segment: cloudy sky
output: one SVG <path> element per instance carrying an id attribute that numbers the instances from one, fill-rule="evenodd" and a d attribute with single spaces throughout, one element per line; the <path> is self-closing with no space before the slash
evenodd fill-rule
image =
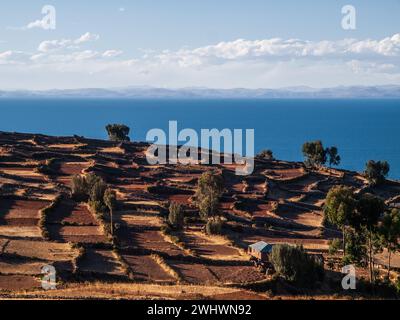
<path id="1" fill-rule="evenodd" d="M 328 87 L 342 85 L 371 85 L 400 84 L 400 0 L 304 0 L 300 1 L 290 0 L 271 1 L 265 0 L 128 0 L 69 1 L 3 0 L 0 5 L 0 89 L 36 89 L 137 86 L 145 85 L 174 88 L 196 86 L 219 88 L 245 87 L 250 88 L 271 88 L 297 86 Z M 342 28 L 342 7 L 349 4 L 356 8 L 356 30 L 346 30 Z M 41 10 L 46 4 L 55 7 L 56 20 L 48 20 Z M 55 29 L 49 27 L 49 22 L 55 22 Z"/>

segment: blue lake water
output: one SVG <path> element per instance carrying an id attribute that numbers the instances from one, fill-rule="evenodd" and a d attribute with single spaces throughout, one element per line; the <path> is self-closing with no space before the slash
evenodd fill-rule
<path id="1" fill-rule="evenodd" d="M 341 168 L 362 171 L 367 160 L 387 160 L 391 166 L 390 178 L 400 179 L 400 100 L 163 100 L 79 99 L 34 99 L 16 100 L 0 99 L 0 130 L 31 133 L 40 133 L 52 135 L 81 135 L 94 138 L 107 138 L 104 128 L 107 123 L 124 123 L 131 127 L 131 139 L 144 141 L 148 129 L 157 128 L 167 130 L 169 120 L 178 120 L 178 129 L 193 128 L 199 132 L 201 128 L 255 129 L 255 140 L 256 152 L 269 147 L 277 158 L 287 160 L 302 160 L 301 147 L 305 141 L 320 139 L 327 146 L 336 145 L 342 158 Z"/>

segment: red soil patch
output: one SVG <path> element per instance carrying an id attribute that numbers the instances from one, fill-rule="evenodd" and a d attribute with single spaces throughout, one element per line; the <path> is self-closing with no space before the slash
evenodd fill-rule
<path id="1" fill-rule="evenodd" d="M 81 174 L 83 170 L 89 167 L 89 163 L 80 163 L 76 162 L 78 163 L 60 163 L 59 166 L 59 173 L 63 176 L 57 176 L 56 181 L 63 184 L 67 186 L 71 186 L 72 178 L 74 175 Z"/>
<path id="2" fill-rule="evenodd" d="M 177 247 L 171 243 L 167 242 L 164 238 L 162 234 L 155 228 L 146 228 L 144 225 L 142 230 L 139 226 L 139 228 L 130 228 L 120 231 L 119 236 L 122 245 L 145 250 L 149 250 L 166 253 L 170 255 L 177 255 L 182 254 L 182 250 Z"/>
<path id="3" fill-rule="evenodd" d="M 123 257 L 128 264 L 132 269 L 134 273 L 134 278 L 138 281 L 161 282 L 173 282 L 176 280 L 164 271 L 151 257 L 147 256 L 143 256 L 123 255 Z"/>
<path id="4" fill-rule="evenodd" d="M 68 226 L 54 225 L 50 225 L 48 228 L 50 234 L 50 238 L 54 240 L 63 242 L 80 243 L 104 243 L 108 241 L 106 237 L 103 234 L 101 229 L 97 226 Z"/>
<path id="5" fill-rule="evenodd" d="M 59 166 L 59 171 L 61 174 L 68 175 L 74 175 L 81 174 L 82 171 L 89 166 L 89 163 L 61 163 Z"/>
<path id="6" fill-rule="evenodd" d="M 283 179 L 283 180 L 290 179 L 298 178 L 304 175 L 305 171 L 301 168 L 294 168 L 292 169 L 274 170 L 272 171 L 276 178 Z"/>
<path id="7" fill-rule="evenodd" d="M 232 205 L 233 207 L 234 201 L 225 201 L 220 203 L 220 208 L 224 210 L 231 210 Z"/>
<path id="8" fill-rule="evenodd" d="M 265 300 L 266 298 L 262 296 L 255 293 L 244 291 L 237 291 L 239 292 L 226 293 L 222 294 L 218 294 L 210 297 L 210 299 L 219 300 L 240 300 L 244 301 Z"/>
<path id="9" fill-rule="evenodd" d="M 29 226 L 33 226 L 37 224 L 40 218 L 40 214 L 39 211 L 49 205 L 50 202 L 46 201 L 23 200 L 5 199 L 1 199 L 0 204 L 0 224 L 7 225 Z"/>
<path id="10" fill-rule="evenodd" d="M 71 200 L 65 199 L 67 200 L 62 200 L 60 204 L 48 215 L 48 223 L 63 223 L 88 226 L 97 226 L 98 224 L 92 213 L 88 209 L 86 205 L 79 203 L 77 203 Z"/>
<path id="11" fill-rule="evenodd" d="M 168 195 L 167 198 L 169 201 L 178 203 L 183 204 L 188 204 L 191 197 L 191 195 L 186 195 L 179 194 L 175 195 Z"/>
<path id="12" fill-rule="evenodd" d="M 79 260 L 78 266 L 78 270 L 82 272 L 96 273 L 100 274 L 115 275 L 124 275 L 120 265 L 115 258 L 112 251 L 108 250 L 104 250 L 86 249 L 85 253 L 82 259 Z"/>
<path id="13" fill-rule="evenodd" d="M 180 261 L 174 260 L 169 260 L 166 262 L 182 276 L 184 281 L 193 284 L 197 284 L 214 283 L 218 281 L 218 280 L 210 271 L 205 265 L 191 262 Z"/>
<path id="14" fill-rule="evenodd" d="M 184 236 L 184 241 L 187 247 L 195 251 L 198 255 L 205 256 L 216 256 L 214 255 L 222 256 L 227 255 L 225 256 L 239 255 L 239 251 L 234 248 L 221 244 L 207 243 L 207 240 L 192 234 L 187 234 L 187 232 Z"/>
<path id="15" fill-rule="evenodd" d="M 243 283 L 259 281 L 265 279 L 265 276 L 256 268 L 252 266 L 216 266 L 208 266 L 221 282 L 228 283 Z"/>
<path id="16" fill-rule="evenodd" d="M 7 276 L 0 275 L 0 290 L 13 291 L 17 291 L 28 290 L 36 288 L 40 288 L 40 282 L 33 277 L 32 276 L 18 275 L 5 275 Z"/>

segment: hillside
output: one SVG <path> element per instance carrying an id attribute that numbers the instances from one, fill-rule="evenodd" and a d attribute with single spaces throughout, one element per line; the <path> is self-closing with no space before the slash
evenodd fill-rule
<path id="1" fill-rule="evenodd" d="M 87 298 L 94 297 L 121 298 L 210 298 L 265 299 L 266 295 L 249 291 L 252 285 L 263 283 L 269 279 L 250 262 L 246 252 L 247 246 L 256 242 L 300 244 L 310 253 L 327 255 L 329 239 L 341 237 L 340 231 L 324 226 L 322 208 L 327 192 L 334 185 L 348 185 L 360 190 L 368 187 L 362 175 L 351 171 L 328 169 L 309 172 L 302 163 L 293 162 L 257 160 L 254 173 L 246 177 L 235 176 L 235 165 L 189 166 L 176 165 L 148 166 L 145 154 L 148 145 L 144 143 L 119 143 L 75 137 L 54 137 L 39 135 L 0 132 L 0 292 L 6 297 L 28 297 Z M 204 224 L 197 218 L 198 214 L 193 198 L 198 178 L 209 169 L 220 173 L 224 179 L 225 187 L 220 209 L 226 220 L 222 236 L 208 236 L 203 231 Z M 86 203 L 78 202 L 71 197 L 71 183 L 73 175 L 91 173 L 101 176 L 108 185 L 117 191 L 118 207 L 113 216 L 116 238 L 113 243 L 109 230 L 109 221 L 98 216 Z M 186 226 L 183 231 L 170 234 L 163 232 L 168 205 L 172 201 L 182 204 L 188 217 Z M 400 183 L 390 181 L 369 191 L 385 199 L 392 206 L 400 205 Z M 41 267 L 48 264 L 55 265 L 60 282 L 57 290 L 45 292 L 40 288 Z"/>

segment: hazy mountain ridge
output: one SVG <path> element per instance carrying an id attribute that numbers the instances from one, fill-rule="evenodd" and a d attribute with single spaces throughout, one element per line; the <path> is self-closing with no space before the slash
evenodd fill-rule
<path id="1" fill-rule="evenodd" d="M 156 98 L 171 99 L 258 99 L 283 98 L 369 98 L 400 98 L 400 86 L 394 85 L 387 85 L 385 86 L 344 86 L 318 89 L 304 86 L 276 89 L 247 89 L 243 88 L 227 89 L 215 89 L 199 87 L 172 89 L 152 87 L 133 87 L 102 89 L 103 88 L 92 88 L 38 91 L 23 90 L 7 91 L 0 91 L 0 98 L 115 98 L 148 99 Z"/>

